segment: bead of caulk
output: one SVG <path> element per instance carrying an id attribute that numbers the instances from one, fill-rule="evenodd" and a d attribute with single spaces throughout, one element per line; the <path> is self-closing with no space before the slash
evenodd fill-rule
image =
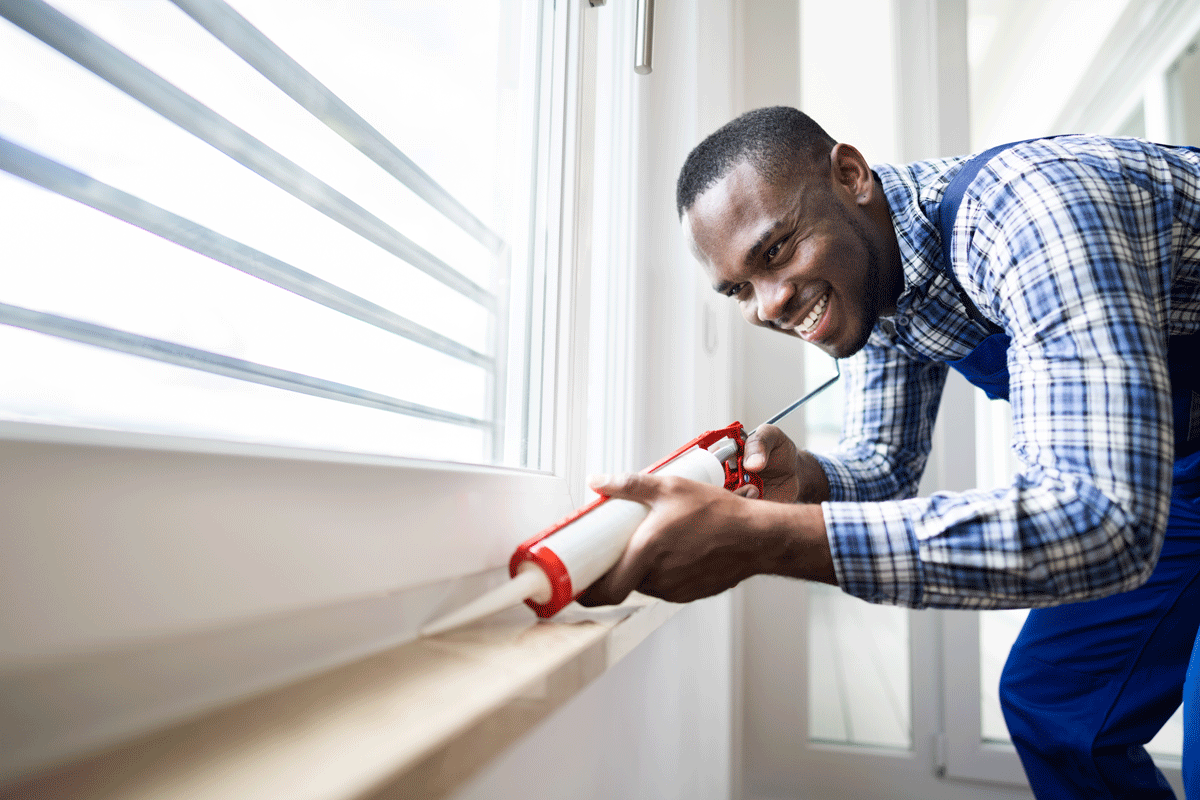
<path id="1" fill-rule="evenodd" d="M 531 565 L 518 573 L 515 577 L 458 610 L 426 625 L 420 630 L 419 635 L 424 637 L 431 636 L 468 624 L 505 609 L 520 605 L 526 600 L 532 598 L 536 602 L 547 602 L 550 598 L 550 583 L 544 572 L 538 567 Z"/>

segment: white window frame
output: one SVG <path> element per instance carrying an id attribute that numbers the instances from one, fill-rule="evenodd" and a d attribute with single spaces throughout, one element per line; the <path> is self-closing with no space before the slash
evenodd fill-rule
<path id="1" fill-rule="evenodd" d="M 0 423 L 0 505 L 4 519 L 4 637 L 17 652 L 0 654 L 5 667 L 0 693 L 10 696 L 49 678 L 65 691 L 82 690 L 97 673 L 130 689 L 123 699 L 51 714 L 48 703 L 25 710 L 47 712 L 45 736 L 35 746 L 11 749 L 0 762 L 0 779 L 108 743 L 246 694 L 411 639 L 420 624 L 446 605 L 500 576 L 516 544 L 582 502 L 587 418 L 589 261 L 596 22 L 586 0 L 553 3 L 548 34 L 554 67 L 542 128 L 552 146 L 543 150 L 539 206 L 546 232 L 540 257 L 552 267 L 532 293 L 544 398 L 529 419 L 553 420 L 531 436 L 531 460 L 543 470 L 490 467 L 22 423 Z M 213 668 L 188 672 L 178 656 Z M 509 420 L 522 403 L 509 394 Z"/>

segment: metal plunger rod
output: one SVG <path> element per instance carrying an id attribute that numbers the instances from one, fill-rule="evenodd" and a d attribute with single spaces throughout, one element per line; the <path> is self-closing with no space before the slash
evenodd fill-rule
<path id="1" fill-rule="evenodd" d="M 834 362 L 836 371 L 835 375 L 824 383 L 803 396 L 764 422 L 763 424 L 774 424 L 831 386 L 840 378 L 840 364 L 836 359 Z"/>

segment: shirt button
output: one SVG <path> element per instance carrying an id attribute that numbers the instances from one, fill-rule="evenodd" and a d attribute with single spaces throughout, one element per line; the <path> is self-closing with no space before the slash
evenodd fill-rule
<path id="1" fill-rule="evenodd" d="M 907 326 L 910 321 L 908 316 L 904 315 L 900 315 L 895 318 L 895 323 L 900 326 Z"/>

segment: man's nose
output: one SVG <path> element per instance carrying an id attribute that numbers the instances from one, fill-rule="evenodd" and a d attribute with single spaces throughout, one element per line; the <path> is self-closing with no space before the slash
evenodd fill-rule
<path id="1" fill-rule="evenodd" d="M 787 311 L 789 301 L 793 293 L 791 285 L 785 280 L 762 285 L 757 292 L 758 300 L 757 314 L 760 322 L 780 323 Z"/>

